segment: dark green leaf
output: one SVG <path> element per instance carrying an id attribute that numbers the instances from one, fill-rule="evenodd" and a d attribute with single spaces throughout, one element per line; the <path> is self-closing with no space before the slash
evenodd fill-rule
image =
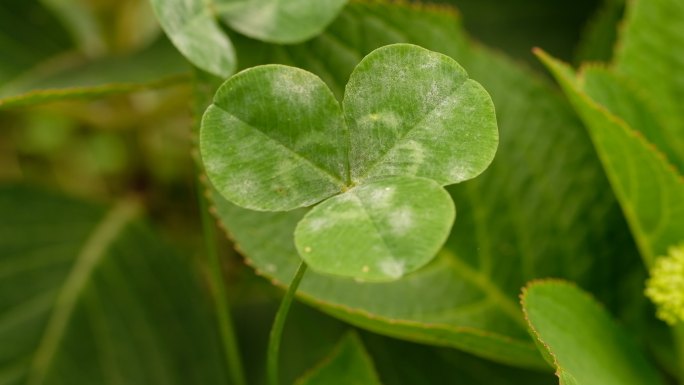
<path id="1" fill-rule="evenodd" d="M 116 382 L 130 384 L 217 384 L 227 382 L 217 330 L 206 293 L 187 261 L 179 257 L 173 249 L 159 242 L 153 233 L 137 219 L 137 205 L 132 201 L 125 201 L 108 211 L 54 194 L 23 187 L 1 187 L 0 193 L 0 315 L 0 384 L 46 384 L 87 385 Z"/>
<path id="2" fill-rule="evenodd" d="M 349 333 L 342 339 L 331 353 L 316 367 L 295 382 L 296 385 L 381 385 L 373 365 L 372 361 L 358 336 L 354 333 Z"/>

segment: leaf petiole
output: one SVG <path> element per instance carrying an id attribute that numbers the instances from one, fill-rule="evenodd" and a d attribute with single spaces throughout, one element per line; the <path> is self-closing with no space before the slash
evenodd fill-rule
<path id="1" fill-rule="evenodd" d="M 269 385 L 278 385 L 278 369 L 280 344 L 284 327 L 294 296 L 307 268 L 306 262 L 302 261 L 299 266 L 291 283 L 278 309 L 271 330 L 268 347 L 267 358 L 267 377 Z"/>

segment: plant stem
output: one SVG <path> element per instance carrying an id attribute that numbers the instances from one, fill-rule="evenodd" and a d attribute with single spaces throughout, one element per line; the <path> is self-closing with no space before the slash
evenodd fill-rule
<path id="1" fill-rule="evenodd" d="M 197 187 L 197 192 L 201 213 L 202 228 L 209 271 L 209 280 L 213 293 L 213 297 L 222 345 L 231 381 L 234 385 L 246 385 L 245 375 L 239 350 L 232 318 L 226 293 L 226 286 L 223 275 L 219 256 L 216 247 L 216 235 L 214 222 L 208 210 L 208 206 L 207 199 L 203 192 L 203 184 L 198 180 Z"/>
<path id="2" fill-rule="evenodd" d="M 302 260 L 291 283 L 280 305 L 275 317 L 271 330 L 269 341 L 267 357 L 267 376 L 269 385 L 278 385 L 278 369 L 280 345 L 283 331 L 287 316 L 296 292 L 306 270 L 307 266 Z"/>

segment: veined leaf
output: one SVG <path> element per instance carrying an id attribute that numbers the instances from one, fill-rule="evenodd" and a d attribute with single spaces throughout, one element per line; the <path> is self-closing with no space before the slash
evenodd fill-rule
<path id="1" fill-rule="evenodd" d="M 673 146 L 679 154 L 684 153 L 684 116 L 682 105 L 684 98 L 684 51 L 677 47 L 684 47 L 684 3 L 680 0 L 635 0 L 628 3 L 626 18 L 615 54 L 615 70 L 631 79 L 643 89 L 664 122 Z"/>
<path id="2" fill-rule="evenodd" d="M 355 187 L 316 206 L 300 221 L 295 230 L 295 243 L 300 254 L 308 266 L 319 272 L 350 277 L 356 277 L 368 281 L 385 281 L 398 279 L 407 272 L 413 271 L 430 261 L 439 250 L 448 236 L 455 214 L 453 201 L 447 192 L 432 180 L 412 177 L 389 177 Z"/>
<path id="3" fill-rule="evenodd" d="M 137 204 L 127 200 L 108 211 L 95 206 L 26 187 L 0 187 L 0 323 L 0 384 L 54 384 L 77 385 L 103 384 L 111 382 L 157 384 L 223 383 L 227 381 L 217 329 L 206 294 L 188 262 L 177 255 L 172 248 L 160 243 L 138 219 Z"/>
<path id="4" fill-rule="evenodd" d="M 373 366 L 373 362 L 364 348 L 362 342 L 355 333 L 351 332 L 344 337 L 326 359 L 313 369 L 295 382 L 295 385 L 347 385 L 352 384 L 375 385 L 380 385 L 380 382 Z"/>
<path id="5" fill-rule="evenodd" d="M 666 254 L 669 247 L 680 242 L 684 236 L 684 177 L 668 162 L 664 156 L 627 123 L 596 102 L 584 91 L 582 83 L 576 79 L 571 68 L 539 51 L 538 55 L 556 78 L 586 124 L 598 153 L 632 230 L 646 264 L 650 266 L 656 256 Z M 609 103 L 611 110 L 621 111 L 606 97 L 600 97 L 603 101 Z M 592 93 L 596 93 L 597 82 L 591 82 Z M 636 122 L 635 118 L 627 116 L 628 122 Z"/>
<path id="6" fill-rule="evenodd" d="M 230 76 L 235 70 L 237 65 L 233 44 L 221 29 L 214 17 L 208 4 L 205 0 L 150 0 L 162 28 L 179 51 L 192 63 L 203 70 L 223 78 Z"/>
<path id="7" fill-rule="evenodd" d="M 339 105 L 325 83 L 311 73 L 291 67 L 272 65 L 248 69 L 229 79 L 219 88 L 212 104 L 203 117 L 200 144 L 204 167 L 214 186 L 231 201 L 244 207 L 257 210 L 282 211 L 311 205 L 341 191 L 347 180 L 347 135 Z"/>
<path id="8" fill-rule="evenodd" d="M 218 15 L 232 28 L 247 36 L 264 41 L 283 44 L 296 43 L 309 39 L 320 33 L 326 26 L 330 24 L 348 0 L 319 0 L 315 1 L 303 0 L 290 0 L 286 1 L 274 0 L 214 0 L 214 6 Z"/>
<path id="9" fill-rule="evenodd" d="M 448 188 L 458 206 L 458 217 L 446 246 L 433 262 L 393 283 L 365 283 L 308 272 L 298 293 L 302 299 L 346 321 L 383 334 L 409 340 L 459 348 L 489 359 L 520 366 L 547 367 L 530 337 L 516 298 L 521 286 L 534 277 L 557 276 L 581 282 L 611 306 L 617 306 L 616 279 L 625 269 L 641 268 L 618 207 L 586 133 L 572 111 L 548 85 L 505 58 L 470 43 L 461 31 L 458 16 L 448 8 L 368 2 L 352 2 L 322 35 L 305 44 L 291 47 L 262 45 L 234 37 L 243 65 L 279 62 L 304 68 L 318 74 L 341 100 L 345 84 L 358 61 L 378 46 L 407 41 L 456 58 L 473 78 L 486 87 L 497 107 L 500 136 L 499 153 L 488 170 L 476 179 Z M 281 286 L 290 281 L 300 259 L 290 237 L 305 210 L 288 213 L 261 213 L 238 208 L 214 193 L 217 216 L 246 258 L 261 273 Z M 620 264 L 612 258 L 620 256 Z M 613 242 L 603 242 L 608 236 Z"/>
<path id="10" fill-rule="evenodd" d="M 588 294 L 573 285 L 560 281 L 537 281 L 530 284 L 524 289 L 521 298 L 526 317 L 535 335 L 552 356 L 561 385 L 653 385 L 664 384 L 657 373 L 646 360 L 630 337 L 614 322 L 606 311 Z"/>
<path id="11" fill-rule="evenodd" d="M 364 58 L 353 71 L 345 91 L 343 106 L 350 137 L 350 167 L 352 180 L 357 184 L 369 179 L 393 175 L 413 175 L 433 179 L 444 186 L 471 179 L 481 173 L 492 162 L 498 143 L 498 133 L 493 105 L 489 96 L 480 84 L 468 78 L 466 71 L 449 56 L 408 45 L 389 45 L 376 50 Z"/>

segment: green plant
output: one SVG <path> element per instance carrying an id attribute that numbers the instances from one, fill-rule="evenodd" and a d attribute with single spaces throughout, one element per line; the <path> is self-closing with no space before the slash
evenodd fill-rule
<path id="1" fill-rule="evenodd" d="M 10 0 L 0 5 L 0 174 L 5 182 L 0 188 L 0 384 L 253 384 L 266 383 L 327 384 L 359 382 L 365 384 L 666 384 L 684 382 L 681 245 L 684 240 L 683 117 L 684 73 L 679 47 L 684 45 L 684 7 L 679 0 L 605 0 L 588 25 L 573 59 L 569 43 L 541 47 L 579 65 L 578 71 L 538 48 L 536 56 L 560 86 L 561 94 L 543 76 L 468 38 L 453 7 L 367 0 L 317 2 L 239 1 L 151 1 L 170 42 L 159 34 L 145 2 L 75 0 L 71 2 Z M 397 204 L 371 211 L 374 218 L 404 217 L 399 208 L 410 207 L 432 223 L 389 241 L 398 248 L 367 252 L 389 226 L 349 220 L 360 206 L 338 207 L 352 194 L 362 200 L 387 188 L 408 191 Z M 425 159 L 387 128 L 416 114 L 434 81 L 461 103 L 439 119 L 427 118 L 425 128 L 455 134 L 446 141 L 414 130 Z M 577 29 L 562 30 L 563 20 L 539 3 L 533 6 L 544 18 L 515 28 L 574 43 Z M 512 20 L 518 15 L 502 3 L 459 1 L 465 20 Z M 483 38 L 514 54 L 531 45 L 507 28 L 490 27 Z M 279 133 L 311 141 L 290 154 L 262 137 Z M 375 169 L 359 155 L 378 145 L 399 155 Z M 402 262 L 403 270 L 377 268 L 387 256 Z M 402 64 L 408 73 L 375 71 L 375 66 Z M 431 57 L 441 64 L 437 72 L 416 69 Z M 311 234 L 330 219 L 338 231 Z M 246 180 L 258 182 L 252 191 L 235 189 Z M 447 176 L 467 164 L 473 167 L 456 179 Z M 514 5 L 526 16 L 532 0 Z M 287 293 L 270 329 L 284 287 Z M 296 97 L 309 88 L 316 97 Z M 458 135 L 447 127 L 465 127 Z M 310 162 L 329 172 L 311 170 Z M 461 126 L 460 115 L 473 119 Z M 245 178 L 246 170 L 262 176 Z M 433 199 L 416 196 L 421 189 Z"/>

